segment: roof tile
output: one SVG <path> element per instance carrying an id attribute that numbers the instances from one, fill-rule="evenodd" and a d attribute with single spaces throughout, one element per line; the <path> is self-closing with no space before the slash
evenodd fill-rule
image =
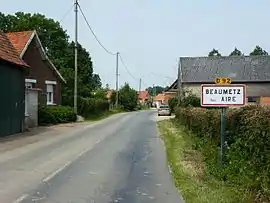
<path id="1" fill-rule="evenodd" d="M 21 54 L 26 45 L 34 31 L 24 31 L 20 32 L 16 32 L 6 33 L 6 34 L 8 38 L 15 48 L 19 54 Z"/>
<path id="2" fill-rule="evenodd" d="M 20 59 L 17 52 L 11 43 L 8 39 L 6 35 L 4 33 L 0 32 L 0 59 L 1 59 L 8 62 L 19 65 L 20 66 L 28 67 L 28 66 L 25 62 Z"/>
<path id="3" fill-rule="evenodd" d="M 138 99 L 143 99 L 144 100 L 148 98 L 149 94 L 147 90 L 143 91 L 139 91 L 138 94 Z"/>

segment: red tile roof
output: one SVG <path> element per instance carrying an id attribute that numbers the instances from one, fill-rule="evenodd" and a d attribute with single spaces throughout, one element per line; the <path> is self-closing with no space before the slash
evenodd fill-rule
<path id="1" fill-rule="evenodd" d="M 13 45 L 19 54 L 21 54 L 26 45 L 34 31 L 24 31 L 20 32 L 16 32 L 6 33 L 7 36 L 9 40 Z"/>
<path id="2" fill-rule="evenodd" d="M 9 41 L 7 37 L 4 33 L 0 32 L 0 59 L 20 66 L 29 67 L 24 61 L 22 61 L 18 55 L 18 54 L 11 42 Z"/>
<path id="3" fill-rule="evenodd" d="M 149 99 L 148 98 L 149 94 L 147 90 L 143 91 L 138 92 L 138 99 L 143 100 Z"/>
<path id="4" fill-rule="evenodd" d="M 110 99 L 112 95 L 112 91 L 108 91 L 106 96 L 108 100 L 109 99 Z"/>

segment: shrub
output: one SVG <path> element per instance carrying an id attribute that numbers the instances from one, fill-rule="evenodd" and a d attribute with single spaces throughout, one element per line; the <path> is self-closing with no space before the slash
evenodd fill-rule
<path id="1" fill-rule="evenodd" d="M 200 99 L 200 98 L 195 95 L 191 93 L 190 93 L 186 96 L 185 96 L 181 102 L 181 107 L 188 107 L 190 106 L 195 107 L 199 107 L 201 106 Z"/>
<path id="2" fill-rule="evenodd" d="M 76 115 L 73 110 L 73 108 L 64 106 L 39 106 L 38 113 L 38 121 L 40 125 L 48 124 L 52 124 L 65 123 L 72 122 L 76 121 Z"/>
<path id="3" fill-rule="evenodd" d="M 208 153 L 209 149 L 204 149 L 207 162 L 210 173 L 226 179 L 231 182 L 237 184 L 241 184 L 249 188 L 265 195 L 270 195 L 270 114 L 270 109 L 266 107 L 256 106 L 249 106 L 237 109 L 228 109 L 226 116 L 226 140 L 229 144 L 229 148 L 226 152 L 226 158 L 225 167 L 222 171 L 217 169 L 217 165 L 209 162 L 217 159 L 213 159 L 213 153 Z M 197 136 L 214 144 L 213 146 L 217 151 L 220 144 L 219 140 L 220 132 L 220 111 L 216 109 L 194 108 L 191 107 L 187 108 L 176 108 L 176 119 L 184 125 Z M 202 145 L 203 149 L 206 146 Z"/>
<path id="4" fill-rule="evenodd" d="M 87 98 L 79 98 L 78 105 L 78 113 L 84 117 L 86 117 L 86 118 L 93 115 L 98 115 L 103 113 L 107 111 L 109 111 L 110 105 L 108 101 L 103 99 Z"/>
<path id="5" fill-rule="evenodd" d="M 178 103 L 178 99 L 176 98 L 170 98 L 168 101 L 169 107 L 171 112 L 175 112 L 175 108 L 177 107 Z"/>

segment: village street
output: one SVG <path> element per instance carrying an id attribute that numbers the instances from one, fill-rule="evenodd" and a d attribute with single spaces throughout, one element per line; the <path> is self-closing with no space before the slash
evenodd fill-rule
<path id="1" fill-rule="evenodd" d="M 46 139 L 44 138 L 27 145 L 14 149 L 10 148 L 0 153 L 0 203 L 21 202 L 29 203 L 32 202 L 56 202 L 60 203 L 74 202 L 78 203 L 93 202 L 103 203 L 112 202 L 126 202 L 130 203 L 137 202 L 156 202 L 165 203 L 163 202 L 178 203 L 182 201 L 178 192 L 175 188 L 171 179 L 167 165 L 164 147 L 158 135 L 156 127 L 157 113 L 151 109 L 150 111 L 144 111 L 120 114 L 114 115 L 104 120 L 88 124 L 80 124 L 74 127 L 67 127 L 62 130 L 59 135 L 51 135 Z M 57 132 L 52 130 L 50 133 Z M 43 135 L 37 135 L 38 138 Z M 22 139 L 30 139 L 27 137 Z"/>

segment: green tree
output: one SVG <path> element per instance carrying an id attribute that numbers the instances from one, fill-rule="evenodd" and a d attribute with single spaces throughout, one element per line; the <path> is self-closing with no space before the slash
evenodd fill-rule
<path id="1" fill-rule="evenodd" d="M 257 45 L 254 49 L 250 54 L 250 56 L 251 56 L 262 55 L 260 56 L 268 55 L 268 53 L 259 46 Z"/>
<path id="2" fill-rule="evenodd" d="M 135 110 L 135 109 L 137 106 L 137 92 L 134 88 L 133 90 L 128 83 L 125 83 L 123 87 L 120 88 L 119 93 L 119 104 L 122 105 L 125 110 L 129 110 L 130 111 Z"/>
<path id="3" fill-rule="evenodd" d="M 221 56 L 221 55 L 217 49 L 213 49 L 213 50 L 209 52 L 208 56 Z"/>
<path id="4" fill-rule="evenodd" d="M 244 54 L 239 50 L 235 47 L 235 49 L 231 52 L 229 56 L 243 56 Z"/>
<path id="5" fill-rule="evenodd" d="M 25 13 L 21 12 L 18 12 L 13 15 L 5 15 L 2 13 L 0 13 L 0 30 L 6 32 L 10 32 L 32 30 L 36 30 L 43 45 L 45 49 L 46 53 L 50 58 L 63 76 L 66 80 L 67 84 L 63 86 L 62 94 L 63 100 L 63 104 L 73 106 L 74 78 L 74 42 L 68 42 L 69 38 L 65 30 L 61 27 L 60 23 L 41 14 L 36 13 L 36 14 Z M 89 52 L 78 43 L 78 97 L 89 97 L 92 90 L 97 89 L 101 87 L 101 81 L 99 75 L 93 74 L 92 61 Z"/>
<path id="6" fill-rule="evenodd" d="M 154 95 L 155 94 L 156 95 L 163 92 L 165 89 L 164 87 L 159 86 L 155 86 L 153 87 L 149 87 L 145 90 L 149 90 L 148 91 L 150 95 Z"/>

